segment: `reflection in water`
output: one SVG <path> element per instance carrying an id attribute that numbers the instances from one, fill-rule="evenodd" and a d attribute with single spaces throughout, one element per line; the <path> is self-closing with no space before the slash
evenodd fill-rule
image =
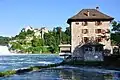
<path id="1" fill-rule="evenodd" d="M 120 80 L 119 77 L 120 79 L 120 72 L 114 73 L 115 72 L 111 73 L 101 73 L 95 72 L 83 71 L 78 68 L 68 68 L 70 69 L 66 68 L 52 68 L 50 69 L 43 69 L 39 71 L 35 72 L 25 73 L 27 74 L 16 75 L 9 77 L 4 78 L 0 78 L 0 80 Z"/>
<path id="2" fill-rule="evenodd" d="M 94 73 L 82 71 L 74 69 L 75 70 L 61 70 L 60 73 L 62 79 L 65 80 L 67 79 L 72 80 L 104 80 L 104 78 L 103 74 L 92 72 Z"/>
<path id="3" fill-rule="evenodd" d="M 101 73 L 93 72 L 82 71 L 75 69 L 71 69 L 73 70 L 60 70 L 60 75 L 63 80 L 67 80 L 65 79 L 70 80 L 120 80 L 120 72 L 118 73 L 103 73 L 105 74 Z"/>

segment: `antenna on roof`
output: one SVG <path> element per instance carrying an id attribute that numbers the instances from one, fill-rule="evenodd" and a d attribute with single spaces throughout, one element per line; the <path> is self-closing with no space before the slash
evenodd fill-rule
<path id="1" fill-rule="evenodd" d="M 96 10 L 99 10 L 99 7 L 97 5 Z"/>

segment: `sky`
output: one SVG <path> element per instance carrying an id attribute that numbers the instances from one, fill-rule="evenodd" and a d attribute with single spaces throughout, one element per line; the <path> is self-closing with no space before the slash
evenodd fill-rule
<path id="1" fill-rule="evenodd" d="M 33 26 L 31 27 L 36 28 L 45 27 L 51 30 L 55 27 L 61 26 L 64 31 L 65 29 L 65 28 L 69 26 L 66 22 L 67 22 L 67 19 L 78 13 L 81 9 L 86 8 L 84 9 L 90 8 L 94 8 L 97 6 L 99 6 L 99 10 L 104 13 L 115 18 L 116 21 L 119 21 L 120 19 L 120 0 L 0 0 L 0 36 L 14 36 L 19 33 L 21 29 L 28 26 Z"/>

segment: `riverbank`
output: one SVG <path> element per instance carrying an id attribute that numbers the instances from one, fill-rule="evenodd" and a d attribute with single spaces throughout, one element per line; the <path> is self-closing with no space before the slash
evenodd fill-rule
<path id="1" fill-rule="evenodd" d="M 62 63 L 59 63 L 55 64 L 49 64 L 45 66 L 34 66 L 26 68 L 17 69 L 15 70 L 11 70 L 0 72 L 0 77 L 10 76 L 16 74 L 21 74 L 32 71 L 37 71 L 41 69 L 47 68 L 56 67 L 62 65 Z"/>
<path id="2" fill-rule="evenodd" d="M 58 66 L 70 66 L 81 67 L 85 68 L 83 67 L 95 68 L 99 69 L 112 70 L 116 70 L 120 71 L 120 66 L 116 66 L 116 65 L 112 63 L 111 65 L 111 61 L 108 59 L 103 62 L 99 61 L 81 61 L 73 60 L 68 62 L 60 58 L 60 60 L 58 56 L 52 55 L 43 55 L 33 54 L 31 55 L 17 55 L 13 56 L 15 55 L 11 56 L 0 56 L 1 57 L 1 61 L 0 61 L 3 66 L 1 66 L 1 70 L 0 75 L 1 77 L 14 75 L 15 74 L 19 74 L 35 71 L 39 71 L 43 69 L 49 69 L 54 67 L 56 68 Z M 118 60 L 116 61 L 119 65 L 119 57 Z M 12 67 L 13 65 L 14 67 L 14 68 Z M 30 67 L 31 66 L 33 67 Z"/>
<path id="3" fill-rule="evenodd" d="M 21 74 L 33 71 L 38 71 L 42 69 L 53 68 L 53 67 L 64 66 L 68 66 L 83 67 L 88 67 L 91 68 L 89 67 L 94 68 L 92 67 L 99 69 L 111 70 L 115 70 L 120 71 L 120 68 L 116 67 L 106 66 L 104 66 L 104 62 L 99 62 L 95 61 L 97 62 L 89 61 L 84 62 L 86 61 L 82 62 L 83 61 L 74 61 L 68 62 L 62 61 L 64 62 L 54 64 L 50 64 L 43 66 L 35 66 L 24 68 L 19 69 L 11 70 L 0 72 L 0 77 L 4 77 L 7 76 L 5 77 L 17 74 Z"/>

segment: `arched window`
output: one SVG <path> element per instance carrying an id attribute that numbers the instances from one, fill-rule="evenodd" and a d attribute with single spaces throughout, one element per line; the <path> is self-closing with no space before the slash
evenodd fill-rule
<path id="1" fill-rule="evenodd" d="M 83 40 L 85 43 L 89 41 L 89 38 L 88 37 L 84 37 Z"/>

